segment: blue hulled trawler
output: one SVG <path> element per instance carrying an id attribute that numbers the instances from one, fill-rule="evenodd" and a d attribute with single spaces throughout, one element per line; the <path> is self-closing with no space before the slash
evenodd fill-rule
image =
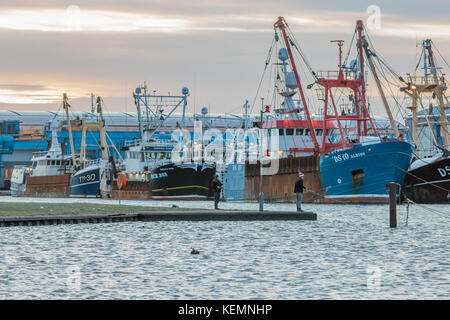
<path id="1" fill-rule="evenodd" d="M 302 87 L 295 63 L 293 53 L 295 49 L 300 54 L 314 77 L 314 84 L 307 85 L 309 89 L 318 84 L 317 94 L 323 103 L 322 132 L 327 132 L 331 121 L 339 133 L 335 135 L 333 141 L 328 140 L 325 134 L 319 142 L 312 120 L 309 115 L 307 99 L 302 95 L 302 105 L 306 114 L 313 144 L 312 150 L 316 155 L 320 155 L 320 173 L 325 202 L 379 203 L 387 201 L 386 183 L 391 182 L 402 184 L 412 158 L 414 146 L 401 138 L 378 79 L 372 59 L 373 53 L 366 40 L 362 21 L 358 21 L 355 29 L 354 40 L 356 38 L 357 58 L 351 61 L 349 67 L 342 63 L 342 40 L 336 40 L 339 47 L 339 69 L 335 71 L 314 72 L 306 61 L 284 19 L 280 17 L 274 25 L 277 39 L 279 30 L 289 57 L 298 89 L 302 92 Z M 374 76 L 395 136 L 381 138 L 375 126 L 368 107 L 365 94 L 366 84 L 364 77 L 364 54 Z M 339 110 L 344 103 L 348 108 Z M 347 105 L 342 101 L 346 99 Z"/>
<path id="2" fill-rule="evenodd" d="M 75 125 L 80 128 L 82 132 L 80 156 L 74 167 L 75 171 L 72 175 L 70 181 L 70 197 L 102 197 L 109 198 L 111 195 L 113 178 L 115 166 L 114 159 L 109 153 L 109 149 L 114 149 L 120 157 L 120 154 L 113 144 L 108 145 L 107 140 L 108 136 L 105 127 L 105 122 L 103 118 L 102 105 L 102 98 L 97 96 L 96 108 L 97 106 L 97 114 L 92 113 L 87 117 L 76 122 Z M 88 131 L 95 131 L 99 132 L 100 142 L 101 158 L 91 160 L 86 157 L 86 135 Z M 71 136 L 71 125 L 68 126 L 70 138 Z M 66 111 L 68 107 L 66 103 L 65 107 Z"/>
<path id="3" fill-rule="evenodd" d="M 324 192 L 328 201 L 380 203 L 386 202 L 388 198 L 386 184 L 390 182 L 402 184 L 413 155 L 414 146 L 408 142 L 402 140 L 398 132 L 397 125 L 391 113 L 381 85 L 380 85 L 372 59 L 373 54 L 363 33 L 364 31 L 362 21 L 358 21 L 355 31 L 357 42 L 357 58 L 350 63 L 350 67 L 343 66 L 340 60 L 337 77 L 319 77 L 317 82 L 325 91 L 325 102 L 324 115 L 326 119 L 332 119 L 337 123 L 340 133 L 338 140 L 324 148 L 320 163 L 320 168 Z M 365 63 L 364 54 L 374 77 L 394 133 L 396 137 L 391 138 L 385 137 L 381 138 L 374 124 L 369 111 L 365 94 L 366 88 L 364 64 Z M 348 89 L 349 107 L 349 113 L 344 114 L 336 112 L 334 93 Z M 353 132 L 347 131 L 346 137 L 343 132 L 343 122 L 353 126 Z M 336 114 L 327 114 L 328 104 L 329 100 Z M 339 47 L 341 50 L 342 42 Z"/>

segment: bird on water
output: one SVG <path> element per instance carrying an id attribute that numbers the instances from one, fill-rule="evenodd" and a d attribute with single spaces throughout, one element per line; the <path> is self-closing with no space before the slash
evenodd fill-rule
<path id="1" fill-rule="evenodd" d="M 197 249 L 193 248 L 192 249 L 191 254 L 199 254 L 200 253 Z"/>

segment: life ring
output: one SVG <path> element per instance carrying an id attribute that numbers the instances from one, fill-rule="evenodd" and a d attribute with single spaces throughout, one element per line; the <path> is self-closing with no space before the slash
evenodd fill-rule
<path id="1" fill-rule="evenodd" d="M 126 174 L 123 172 L 121 172 L 118 174 L 117 183 L 119 189 L 124 189 L 126 186 L 127 181 Z"/>

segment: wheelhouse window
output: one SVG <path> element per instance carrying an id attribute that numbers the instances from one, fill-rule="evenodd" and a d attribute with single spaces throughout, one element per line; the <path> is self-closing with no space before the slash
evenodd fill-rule
<path id="1" fill-rule="evenodd" d="M 317 136 L 321 136 L 323 132 L 323 129 L 316 129 L 316 134 Z"/>
<path id="2" fill-rule="evenodd" d="M 284 129 L 279 128 L 281 129 L 279 129 L 279 134 L 280 136 L 284 136 Z"/>
<path id="3" fill-rule="evenodd" d="M 291 136 L 294 134 L 294 129 L 290 128 L 287 128 L 286 131 L 286 135 Z"/>
<path id="4" fill-rule="evenodd" d="M 144 161 L 144 153 L 142 152 L 128 152 L 128 154 L 127 152 L 128 158 L 133 159 L 141 159 L 141 161 Z"/>
<path id="5" fill-rule="evenodd" d="M 305 136 L 310 136 L 310 129 L 305 129 Z"/>
<path id="6" fill-rule="evenodd" d="M 302 128 L 297 128 L 296 131 L 296 135 L 303 135 L 304 131 L 304 129 Z"/>

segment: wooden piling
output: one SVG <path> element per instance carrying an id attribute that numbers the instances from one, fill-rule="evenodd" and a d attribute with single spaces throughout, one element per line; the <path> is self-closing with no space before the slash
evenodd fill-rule
<path id="1" fill-rule="evenodd" d="M 397 214 L 396 209 L 397 201 L 396 190 L 399 185 L 398 184 L 398 183 L 391 182 L 386 184 L 387 189 L 388 187 L 389 201 L 389 207 L 390 227 L 392 228 L 396 228 L 397 226 Z"/>

